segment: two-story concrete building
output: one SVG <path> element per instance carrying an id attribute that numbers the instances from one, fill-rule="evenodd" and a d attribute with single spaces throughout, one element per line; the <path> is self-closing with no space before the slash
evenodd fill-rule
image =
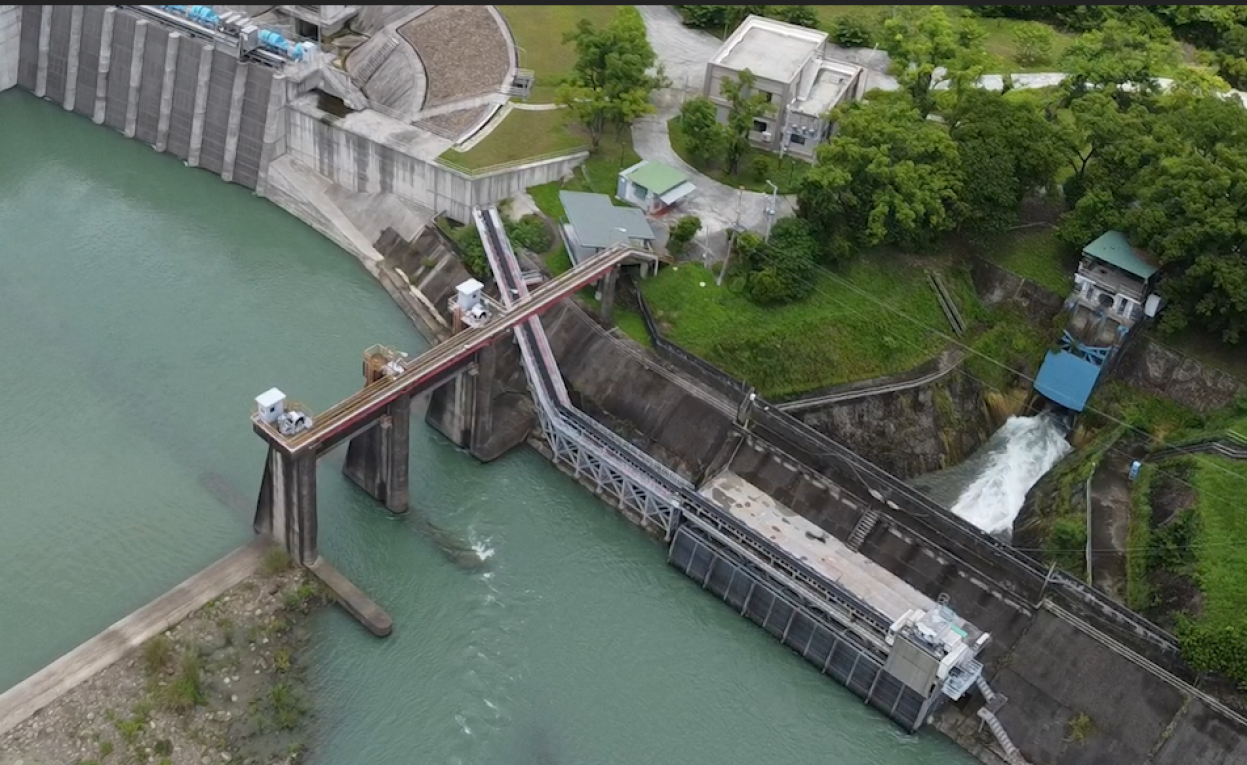
<path id="1" fill-rule="evenodd" d="M 830 137 L 834 127 L 827 118 L 829 112 L 838 105 L 862 97 L 866 87 L 866 75 L 863 67 L 827 58 L 826 53 L 828 33 L 759 16 L 750 15 L 723 43 L 707 65 L 703 94 L 717 106 L 719 122 L 726 122 L 731 107 L 723 89 L 724 80 L 733 81 L 742 71 L 748 70 L 757 78 L 753 89 L 764 94 L 771 107 L 770 111 L 755 121 L 749 139 L 761 149 L 790 152 L 807 159 L 813 158 L 815 148 Z"/>

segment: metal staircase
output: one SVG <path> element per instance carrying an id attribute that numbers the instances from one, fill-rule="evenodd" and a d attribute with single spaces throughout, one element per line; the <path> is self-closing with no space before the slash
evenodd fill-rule
<path id="1" fill-rule="evenodd" d="M 865 540 L 877 524 L 881 515 L 878 510 L 871 508 L 866 511 L 861 517 L 856 525 L 847 541 L 847 545 L 851 550 L 858 551 Z"/>
<path id="2" fill-rule="evenodd" d="M 1004 696 L 995 692 L 981 675 L 976 679 L 976 685 L 985 698 L 985 704 L 977 712 L 977 716 L 986 724 L 1000 746 L 1009 765 L 1031 765 L 1028 761 L 1024 758 L 1005 730 L 995 713 L 1008 699 Z"/>
<path id="3" fill-rule="evenodd" d="M 513 74 L 504 90 L 506 95 L 520 98 L 526 100 L 529 96 L 535 82 L 535 74 L 533 70 L 525 69 L 516 69 Z"/>

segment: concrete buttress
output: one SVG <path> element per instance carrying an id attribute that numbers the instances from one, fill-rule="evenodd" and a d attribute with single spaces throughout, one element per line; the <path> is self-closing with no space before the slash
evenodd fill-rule
<path id="1" fill-rule="evenodd" d="M 157 132 L 154 148 L 161 153 L 166 149 L 172 110 L 174 82 L 179 43 L 182 36 L 177 32 L 171 32 L 168 36 L 168 40 L 165 53 L 164 70 L 164 75 L 162 80 Z"/>
<path id="2" fill-rule="evenodd" d="M 85 7 L 75 4 L 71 13 L 71 20 L 69 46 L 67 57 L 67 68 L 63 104 L 63 108 L 68 111 L 73 111 L 76 100 L 78 73 L 82 40 L 82 21 Z"/>
<path id="3" fill-rule="evenodd" d="M 98 69 L 95 87 L 92 121 L 97 124 L 103 124 L 106 112 L 107 96 L 107 86 L 112 60 L 112 39 L 116 13 L 116 7 L 110 7 L 105 9 L 101 27 Z"/>
<path id="4" fill-rule="evenodd" d="M 140 19 L 136 21 L 129 75 L 129 87 L 125 120 L 124 135 L 130 138 L 134 137 L 137 123 L 139 100 L 139 92 L 142 79 L 144 54 L 148 21 Z"/>
<path id="5" fill-rule="evenodd" d="M 202 47 L 198 65 L 190 141 L 187 164 L 192 167 L 198 167 L 201 154 L 204 124 L 206 114 L 213 60 L 215 49 L 212 45 Z"/>
<path id="6" fill-rule="evenodd" d="M 53 6 L 45 5 L 42 9 L 40 20 L 40 25 L 38 47 L 38 56 L 35 95 L 43 99 L 46 94 Z"/>

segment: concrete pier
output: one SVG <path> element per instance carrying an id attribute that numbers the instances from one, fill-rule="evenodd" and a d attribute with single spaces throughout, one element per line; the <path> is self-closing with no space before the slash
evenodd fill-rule
<path id="1" fill-rule="evenodd" d="M 313 451 L 292 453 L 270 445 L 262 481 L 253 528 L 258 534 L 270 536 L 288 552 L 293 560 L 303 566 L 309 565 L 319 557 L 317 546 L 317 489 L 316 476 L 317 454 Z"/>
<path id="2" fill-rule="evenodd" d="M 104 10 L 101 31 L 98 70 L 95 88 L 92 121 L 97 124 L 103 124 L 106 112 L 108 81 L 112 61 L 111 50 L 116 11 L 115 7 L 110 7 Z"/>
<path id="3" fill-rule="evenodd" d="M 231 96 L 221 176 L 223 180 L 229 182 L 233 180 L 239 137 L 240 123 L 246 84 L 247 68 L 243 66 L 238 66 L 235 71 Z"/>
<path id="4" fill-rule="evenodd" d="M 136 22 L 129 75 L 129 84 L 125 122 L 123 133 L 128 137 L 134 138 L 136 128 L 139 102 L 139 95 L 143 69 L 143 60 L 148 22 L 141 19 Z"/>
<path id="5" fill-rule="evenodd" d="M 166 150 L 173 100 L 173 93 L 179 44 L 182 36 L 177 32 L 171 32 L 168 36 L 165 54 L 164 73 L 162 80 L 157 132 L 154 147 L 157 151 L 162 152 Z"/>
<path id="6" fill-rule="evenodd" d="M 273 544 L 260 537 L 188 579 L 160 597 L 115 623 L 100 633 L 0 695 L 0 736 L 6 733 L 80 684 L 117 661 L 145 642 L 175 625 L 210 601 L 220 596 L 258 571 L 265 553 Z"/>
<path id="7" fill-rule="evenodd" d="M 470 450 L 477 407 L 477 380 L 479 373 L 474 374 L 469 370 L 431 393 L 428 407 L 426 411 L 426 422 L 458 447 Z M 479 359 L 483 354 L 477 354 Z"/>
<path id="8" fill-rule="evenodd" d="M 192 167 L 198 167 L 202 146 L 203 133 L 215 48 L 211 45 L 202 47 L 198 67 L 189 150 L 187 164 Z"/>
<path id="9" fill-rule="evenodd" d="M 66 111 L 72 111 L 75 105 L 80 57 L 82 45 L 82 23 L 84 11 L 84 6 L 76 5 L 72 7 L 70 33 L 63 106 Z"/>
<path id="10" fill-rule="evenodd" d="M 343 472 L 353 482 L 384 505 L 390 513 L 405 514 L 409 509 L 409 455 L 411 398 L 403 397 L 394 401 L 373 427 L 353 438 L 349 444 Z"/>
<path id="11" fill-rule="evenodd" d="M 44 5 L 42 9 L 39 32 L 37 74 L 35 93 L 37 97 L 43 98 L 46 93 L 49 57 L 52 15 L 54 11 L 54 6 Z"/>

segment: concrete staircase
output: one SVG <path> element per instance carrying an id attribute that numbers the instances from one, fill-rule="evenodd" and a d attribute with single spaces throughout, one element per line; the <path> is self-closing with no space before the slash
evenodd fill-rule
<path id="1" fill-rule="evenodd" d="M 854 551 L 858 551 L 861 545 L 877 524 L 880 518 L 880 512 L 874 509 L 869 509 L 862 515 L 847 541 L 847 546 Z"/>
<path id="2" fill-rule="evenodd" d="M 396 35 L 386 29 L 379 35 L 383 39 L 364 54 L 364 59 L 355 66 L 351 67 L 350 78 L 356 86 L 362 89 L 398 46 L 400 42 Z"/>
<path id="3" fill-rule="evenodd" d="M 977 711 L 977 715 L 987 726 L 1000 746 L 1009 765 L 1030 765 L 1007 734 L 995 713 L 1008 700 L 1005 696 L 995 693 L 986 680 L 981 676 L 976 679 L 976 685 L 984 697 L 986 703 Z"/>

